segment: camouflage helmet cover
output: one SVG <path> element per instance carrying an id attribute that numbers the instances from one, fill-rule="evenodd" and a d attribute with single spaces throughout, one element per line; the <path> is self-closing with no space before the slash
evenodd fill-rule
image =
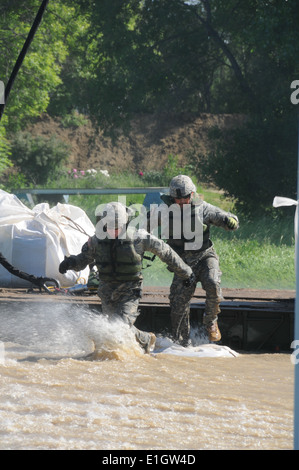
<path id="1" fill-rule="evenodd" d="M 174 198 L 183 198 L 189 196 L 191 193 L 196 191 L 196 188 L 191 179 L 191 178 L 185 175 L 179 175 L 171 179 L 170 186 L 170 196 Z"/>
<path id="2" fill-rule="evenodd" d="M 119 202 L 111 202 L 104 205 L 98 206 L 94 214 L 99 218 L 103 220 L 103 223 L 107 224 L 107 227 L 115 229 L 119 228 L 126 224 L 128 220 L 128 215 L 126 206 Z"/>

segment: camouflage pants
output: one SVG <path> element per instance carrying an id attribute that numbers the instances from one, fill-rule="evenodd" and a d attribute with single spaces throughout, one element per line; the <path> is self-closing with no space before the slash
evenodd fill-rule
<path id="1" fill-rule="evenodd" d="M 142 281 L 122 282 L 123 283 L 99 281 L 98 294 L 101 299 L 102 308 L 102 312 L 110 317 L 117 316 L 121 317 L 125 323 L 129 325 L 134 332 L 136 339 L 142 347 L 146 347 L 150 339 L 150 334 L 137 329 L 134 324 L 139 314 L 138 308 L 140 299 L 142 295 Z"/>
<path id="2" fill-rule="evenodd" d="M 172 332 L 174 340 L 179 342 L 185 346 L 188 342 L 190 331 L 190 302 L 195 290 L 197 282 L 201 282 L 202 288 L 206 291 L 205 311 L 203 321 L 205 325 L 216 320 L 220 311 L 219 305 L 222 298 L 220 286 L 220 280 L 221 274 L 219 266 L 219 259 L 213 247 L 212 247 L 202 253 L 195 255 L 182 256 L 183 260 L 192 268 L 196 278 L 196 282 L 189 287 L 185 287 L 182 279 L 175 275 L 171 284 L 169 297 L 170 301 L 170 305 Z"/>

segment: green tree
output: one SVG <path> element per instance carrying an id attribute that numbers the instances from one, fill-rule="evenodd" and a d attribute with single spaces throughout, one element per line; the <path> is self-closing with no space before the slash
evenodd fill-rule
<path id="1" fill-rule="evenodd" d="M 85 46 L 88 41 L 85 37 L 86 19 L 83 15 L 78 15 L 76 2 L 71 2 L 60 0 L 51 0 L 48 4 L 41 22 L 27 53 L 14 83 L 4 112 L 7 117 L 6 127 L 9 132 L 21 129 L 48 109 L 50 102 L 61 104 L 61 110 L 56 105 L 55 114 L 62 115 L 74 108 L 79 95 L 76 91 L 80 89 L 80 81 L 88 72 L 76 57 L 82 43 L 82 50 L 78 56 L 85 59 Z M 40 0 L 2 0 L 0 7 L 0 46 L 1 50 L 0 67 L 0 79 L 6 84 L 32 25 L 41 3 Z M 65 105 L 58 97 L 62 94 L 64 98 L 64 102 L 69 101 L 73 106 Z M 76 75 L 76 85 L 69 79 Z"/>
<path id="2" fill-rule="evenodd" d="M 210 110 L 210 89 L 212 85 L 216 64 L 221 61 L 220 55 L 209 39 L 204 28 L 200 25 L 192 10 L 182 0 L 143 0 L 115 1 L 103 0 L 96 3 L 90 0 L 77 1 L 83 15 L 88 19 L 89 25 L 85 31 L 89 46 L 85 48 L 85 60 L 89 61 L 89 76 L 81 84 L 78 102 L 86 110 L 103 126 L 123 123 L 134 114 L 142 112 L 169 111 L 177 112 Z M 77 50 L 79 57 L 82 52 L 81 45 Z"/>
<path id="3" fill-rule="evenodd" d="M 68 159 L 70 152 L 70 147 L 54 135 L 49 138 L 38 136 L 34 137 L 29 132 L 23 131 L 19 131 L 16 135 L 12 145 L 12 153 L 11 158 L 14 164 L 20 169 L 22 173 L 31 184 L 46 184 L 51 177 L 53 179 L 63 164 Z"/>
<path id="4" fill-rule="evenodd" d="M 254 207 L 253 200 L 263 186 L 262 182 L 269 180 L 267 202 L 268 206 L 272 190 L 291 196 L 295 195 L 294 162 L 297 137 L 295 109 L 290 103 L 290 83 L 298 78 L 299 11 L 295 0 L 183 0 L 98 0 L 52 0 L 20 72 L 6 109 L 8 131 L 18 129 L 45 110 L 59 116 L 71 113 L 74 109 L 91 117 L 103 128 L 126 125 L 130 117 L 139 113 L 170 112 L 176 113 L 187 112 L 239 113 L 248 116 L 243 128 L 213 137 L 214 149 L 203 161 L 211 173 L 207 176 L 236 198 L 242 206 Z M 0 61 L 0 80 L 7 80 L 40 4 L 39 0 L 2 0 L 0 7 L 0 45 L 3 52 Z M 257 185 L 252 193 L 244 182 L 246 178 Z"/>
<path id="5" fill-rule="evenodd" d="M 11 153 L 11 147 L 6 137 L 6 133 L 5 128 L 3 124 L 0 124 L 0 174 L 6 169 L 12 166 L 12 163 L 9 157 L 10 157 Z"/>
<path id="6" fill-rule="evenodd" d="M 11 144 L 15 149 L 18 144 L 15 134 L 47 110 L 50 101 L 56 94 L 58 85 L 62 84 L 61 74 L 63 65 L 70 60 L 69 57 L 72 53 L 72 45 L 77 37 L 77 32 L 82 30 L 82 23 L 81 18 L 77 16 L 75 9 L 72 5 L 67 5 L 61 0 L 51 0 L 48 4 L 40 24 L 15 80 L 5 107 L 1 122 L 2 136 L 0 147 L 0 170 L 9 164 L 9 149 Z M 41 4 L 40 0 L 3 0 L 0 5 L 0 46 L 1 50 L 0 67 L 0 79 L 6 84 L 24 44 L 39 8 Z M 35 174 L 32 162 L 27 162 L 31 172 L 31 178 Z M 36 158 L 37 172 L 39 174 L 39 164 Z M 16 163 L 16 155 L 13 159 Z M 37 177 L 41 180 L 41 174 Z M 44 174 L 48 175 L 46 169 Z M 48 163 L 45 168 L 49 168 Z"/>
<path id="7" fill-rule="evenodd" d="M 56 16 L 68 14 L 61 1 L 54 0 L 45 13 L 17 76 L 5 108 L 5 113 L 8 119 L 7 123 L 9 131 L 19 129 L 27 122 L 38 116 L 47 109 L 51 94 L 60 82 L 59 76 L 61 65 L 66 60 L 67 49 L 63 39 L 65 30 L 62 23 L 55 21 Z M 0 74 L 1 79 L 5 84 L 7 82 L 39 8 L 40 2 L 36 0 L 3 2 L 0 8 L 0 45 L 1 49 Z"/>
<path id="8" fill-rule="evenodd" d="M 268 120 L 255 116 L 247 119 L 245 124 L 228 132 L 214 128 L 210 133 L 210 140 L 212 148 L 207 155 L 193 154 L 191 158 L 195 172 L 204 181 L 211 183 L 224 190 L 226 195 L 235 198 L 237 211 L 245 213 L 249 216 L 260 215 L 266 212 L 278 214 L 276 209 L 274 212 L 272 205 L 274 197 L 279 195 L 296 199 L 297 171 L 297 141 L 296 137 L 297 121 L 291 114 L 283 117 L 275 117 Z"/>
<path id="9" fill-rule="evenodd" d="M 271 211 L 274 195 L 283 195 L 296 199 L 297 181 L 297 120 L 296 109 L 290 104 L 290 83 L 299 74 L 297 57 L 299 52 L 298 11 L 297 4 L 292 0 L 285 2 L 274 0 L 261 2 L 248 1 L 240 15 L 231 8 L 226 26 L 227 36 L 230 31 L 229 48 L 233 50 L 250 91 L 240 96 L 234 75 L 226 83 L 225 94 L 215 85 L 215 91 L 219 98 L 219 109 L 247 113 L 246 124 L 240 129 L 232 130 L 213 136 L 214 149 L 207 158 L 199 159 L 198 170 L 205 173 L 208 178 L 236 199 L 240 209 L 252 214 L 262 211 Z M 230 8 L 235 2 L 226 2 L 225 8 Z M 233 88 L 238 91 L 232 93 Z"/>

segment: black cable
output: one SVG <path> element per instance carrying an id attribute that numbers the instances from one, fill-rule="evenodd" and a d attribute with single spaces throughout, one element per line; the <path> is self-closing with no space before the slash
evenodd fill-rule
<path id="1" fill-rule="evenodd" d="M 0 251 L 0 264 L 12 274 L 33 284 L 37 286 L 41 290 L 42 288 L 46 290 L 46 292 L 51 293 L 53 293 L 47 288 L 46 283 L 49 282 L 53 283 L 55 284 L 57 288 L 59 288 L 59 284 L 56 279 L 45 277 L 37 277 L 33 275 L 25 273 L 17 269 L 9 263 L 2 253 Z"/>
<path id="2" fill-rule="evenodd" d="M 22 49 L 19 55 L 15 65 L 8 82 L 5 88 L 5 96 L 4 103 L 0 105 L 0 122 L 4 111 L 5 105 L 7 101 L 13 84 L 15 79 L 24 59 L 30 45 L 38 28 L 45 10 L 49 0 L 43 0 L 26 40 Z"/>

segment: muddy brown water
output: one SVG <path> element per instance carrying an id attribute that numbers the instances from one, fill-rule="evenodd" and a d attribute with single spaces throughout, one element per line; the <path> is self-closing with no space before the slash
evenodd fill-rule
<path id="1" fill-rule="evenodd" d="M 290 354 L 266 354 L 244 353 L 222 355 L 205 345 L 183 350 L 161 348 L 146 356 L 137 345 L 129 330 L 83 310 L 60 306 L 50 315 L 46 312 L 34 312 L 28 306 L 17 312 L 1 311 L 0 360 L 0 449 L 101 450 L 223 450 L 285 450 L 293 448 L 294 367 Z"/>

